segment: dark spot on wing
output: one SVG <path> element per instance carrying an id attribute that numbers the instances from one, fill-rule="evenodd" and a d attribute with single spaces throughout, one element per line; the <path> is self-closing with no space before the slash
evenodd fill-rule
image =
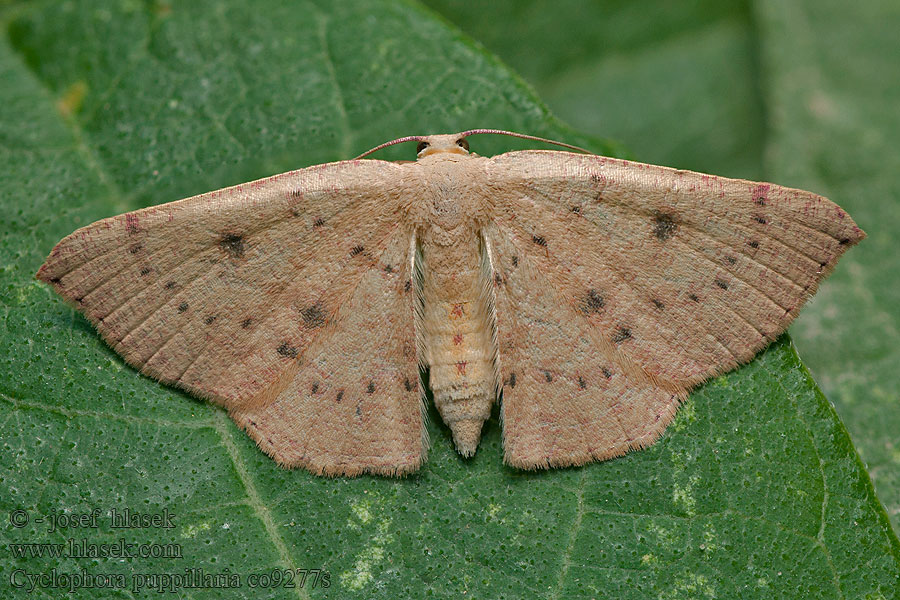
<path id="1" fill-rule="evenodd" d="M 516 255 L 514 255 L 511 260 L 513 266 L 516 267 L 518 266 L 519 262 L 518 256 Z"/>
<path id="2" fill-rule="evenodd" d="M 612 375 L 612 372 L 607 368 L 602 366 L 601 371 L 606 379 L 611 379 Z"/>
<path id="3" fill-rule="evenodd" d="M 326 321 L 324 312 L 318 302 L 306 308 L 300 310 L 300 313 L 305 325 L 308 327 L 319 327 L 324 326 Z"/>
<path id="4" fill-rule="evenodd" d="M 839 245 L 845 245 L 849 244 L 851 240 L 848 238 L 843 238 L 839 241 Z"/>
<path id="5" fill-rule="evenodd" d="M 356 416 L 361 416 L 361 409 L 360 404 L 357 404 L 355 412 Z"/>
<path id="6" fill-rule="evenodd" d="M 184 302 L 183 302 L 178 305 L 177 310 L 180 313 L 187 311 L 189 307 L 188 303 Z"/>
<path id="7" fill-rule="evenodd" d="M 240 235 L 232 233 L 228 233 L 222 237 L 219 243 L 220 247 L 232 258 L 243 258 L 245 249 L 243 237 Z"/>
<path id="8" fill-rule="evenodd" d="M 695 302 L 700 302 L 700 300 L 698 296 L 693 293 L 690 293 L 688 297 L 689 297 L 689 299 Z"/>
<path id="9" fill-rule="evenodd" d="M 548 383 L 553 381 L 553 379 L 552 374 L 548 371 L 544 371 L 544 375 L 546 380 Z"/>
<path id="10" fill-rule="evenodd" d="M 284 341 L 277 349 L 278 354 L 290 358 L 296 358 L 299 352 L 297 348 L 291 345 Z"/>
<path id="11" fill-rule="evenodd" d="M 747 243 L 750 247 L 755 249 L 759 247 L 759 242 L 754 240 L 751 241 Z"/>
<path id="12" fill-rule="evenodd" d="M 497 272 L 495 272 L 495 274 L 494 278 L 495 282 L 498 286 L 504 283 L 502 276 Z"/>
<path id="13" fill-rule="evenodd" d="M 755 215 L 753 218 L 756 222 L 761 224 L 765 224 L 767 223 L 767 219 L 763 216 L 759 215 Z"/>
<path id="14" fill-rule="evenodd" d="M 737 261 L 736 257 L 730 256 L 726 256 L 724 259 L 727 263 L 731 265 L 735 265 Z"/>
<path id="15" fill-rule="evenodd" d="M 344 391 L 343 390 L 339 390 L 337 393 L 336 398 L 336 402 L 340 403 L 342 400 L 344 395 Z"/>
<path id="16" fill-rule="evenodd" d="M 147 267 L 143 267 L 139 272 L 140 276 L 144 276 L 148 275 L 151 271 L 151 269 Z"/>
<path id="17" fill-rule="evenodd" d="M 217 315 L 209 315 L 204 319 L 204 323 L 207 325 L 213 324 L 212 323 L 217 319 Z"/>
<path id="18" fill-rule="evenodd" d="M 720 279 L 715 279 L 714 281 L 716 285 L 720 288 L 724 290 L 727 290 L 729 286 L 728 283 Z"/>
<path id="19" fill-rule="evenodd" d="M 318 392 L 319 386 L 318 382 L 313 382 L 312 386 L 311 387 L 311 392 L 312 394 L 316 394 Z"/>
<path id="20" fill-rule="evenodd" d="M 533 243 L 534 243 L 540 246 L 546 247 L 547 243 L 544 237 L 535 235 L 533 235 L 532 238 Z"/>
<path id="21" fill-rule="evenodd" d="M 49 280 L 51 284 L 59 284 L 61 281 L 62 280 L 58 277 L 54 277 Z"/>
<path id="22" fill-rule="evenodd" d="M 656 212 L 654 216 L 654 221 L 653 234 L 661 241 L 665 241 L 674 236 L 678 229 L 678 225 L 672 216 L 666 213 Z"/>
<path id="23" fill-rule="evenodd" d="M 241 322 L 241 327 L 245 329 L 249 327 L 252 323 L 252 319 L 251 318 L 247 318 Z"/>
<path id="24" fill-rule="evenodd" d="M 170 281 L 165 284 L 165 289 L 174 289 L 176 286 L 177 285 L 175 281 Z"/>
<path id="25" fill-rule="evenodd" d="M 364 247 L 361 245 L 357 245 L 352 248 L 350 252 L 350 256 L 356 256 L 364 252 Z"/>
<path id="26" fill-rule="evenodd" d="M 411 392 L 415 388 L 413 384 L 408 377 L 404 379 L 404 387 L 407 392 Z"/>
<path id="27" fill-rule="evenodd" d="M 623 326 L 619 326 L 616 331 L 613 337 L 613 342 L 617 344 L 632 338 L 632 334 L 630 328 Z"/>
<path id="28" fill-rule="evenodd" d="M 660 301 L 656 299 L 653 299 L 652 301 L 655 307 L 660 310 L 664 309 L 664 304 Z"/>
<path id="29" fill-rule="evenodd" d="M 408 280 L 405 282 L 404 289 L 407 293 L 408 292 L 411 290 L 411 280 Z"/>
<path id="30" fill-rule="evenodd" d="M 516 375 L 513 371 L 510 375 L 507 382 L 510 388 L 514 388 L 516 385 Z"/>
<path id="31" fill-rule="evenodd" d="M 583 390 L 587 388 L 586 383 L 582 376 L 578 376 L 578 382 L 579 388 Z"/>
<path id="32" fill-rule="evenodd" d="M 392 265 L 388 264 L 386 265 L 385 265 L 383 269 L 385 273 L 393 273 L 394 269 L 393 269 Z"/>
<path id="33" fill-rule="evenodd" d="M 583 298 L 579 307 L 581 312 L 585 314 L 596 313 L 600 311 L 604 306 L 605 303 L 603 297 L 594 289 L 589 289 L 586 293 L 584 298 Z"/>
<path id="34" fill-rule="evenodd" d="M 140 228 L 138 224 L 138 220 L 137 216 L 132 213 L 125 214 L 125 225 L 126 233 L 130 234 L 134 234 L 140 231 Z"/>
<path id="35" fill-rule="evenodd" d="M 138 253 L 143 247 L 143 245 L 141 244 L 135 244 L 130 247 L 128 251 L 130 252 L 128 253 L 134 254 Z"/>
<path id="36" fill-rule="evenodd" d="M 570 212 L 580 215 L 582 211 L 581 207 L 576 205 L 570 207 Z"/>
<path id="37" fill-rule="evenodd" d="M 767 203 L 767 196 L 769 188 L 769 184 L 761 184 L 756 186 L 753 192 L 753 200 L 757 205 L 761 206 L 765 206 Z"/>
<path id="38" fill-rule="evenodd" d="M 366 391 L 369 395 L 375 392 L 375 386 L 373 381 L 370 381 L 367 386 Z"/>
<path id="39" fill-rule="evenodd" d="M 313 223 L 313 227 L 317 228 L 323 226 L 325 223 L 324 219 L 320 218 L 316 218 Z"/>

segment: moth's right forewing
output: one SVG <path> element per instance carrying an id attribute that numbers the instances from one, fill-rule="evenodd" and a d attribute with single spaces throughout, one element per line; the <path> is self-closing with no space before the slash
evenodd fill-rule
<path id="1" fill-rule="evenodd" d="M 561 152 L 527 151 L 504 154 L 493 159 L 494 171 L 504 192 L 498 200 L 497 219 L 571 306 L 584 317 L 589 326 L 649 373 L 684 389 L 747 361 L 785 329 L 845 250 L 865 236 L 846 213 L 827 199 L 812 193 L 775 185 L 723 178 L 614 159 Z"/>

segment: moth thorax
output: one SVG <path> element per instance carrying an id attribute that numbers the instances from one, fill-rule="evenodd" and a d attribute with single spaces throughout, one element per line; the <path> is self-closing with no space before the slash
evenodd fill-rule
<path id="1" fill-rule="evenodd" d="M 430 367 L 430 382 L 436 406 L 453 433 L 454 441 L 459 451 L 466 456 L 473 454 L 478 443 L 483 422 L 489 417 L 497 388 L 496 351 L 489 270 L 483 266 L 482 245 L 478 235 L 473 232 L 450 245 L 438 244 L 433 236 L 424 236 L 422 248 L 422 325 L 424 358 Z"/>

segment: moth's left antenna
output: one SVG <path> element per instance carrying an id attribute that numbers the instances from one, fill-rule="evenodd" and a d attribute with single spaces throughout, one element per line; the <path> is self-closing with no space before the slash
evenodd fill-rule
<path id="1" fill-rule="evenodd" d="M 354 158 L 353 160 L 357 160 L 365 157 L 381 149 L 401 143 L 412 141 L 421 141 L 425 138 L 421 136 L 407 136 L 401 138 L 395 139 L 391 141 L 383 143 L 373 148 Z"/>

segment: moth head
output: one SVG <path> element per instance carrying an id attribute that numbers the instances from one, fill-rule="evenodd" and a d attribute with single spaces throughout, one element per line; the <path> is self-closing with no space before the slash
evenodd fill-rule
<path id="1" fill-rule="evenodd" d="M 439 153 L 444 153 L 464 155 L 469 155 L 469 147 L 468 142 L 465 137 L 459 134 L 452 134 L 448 135 L 439 135 L 423 136 L 419 141 L 417 147 L 417 158 L 421 159 L 427 156 Z"/>

